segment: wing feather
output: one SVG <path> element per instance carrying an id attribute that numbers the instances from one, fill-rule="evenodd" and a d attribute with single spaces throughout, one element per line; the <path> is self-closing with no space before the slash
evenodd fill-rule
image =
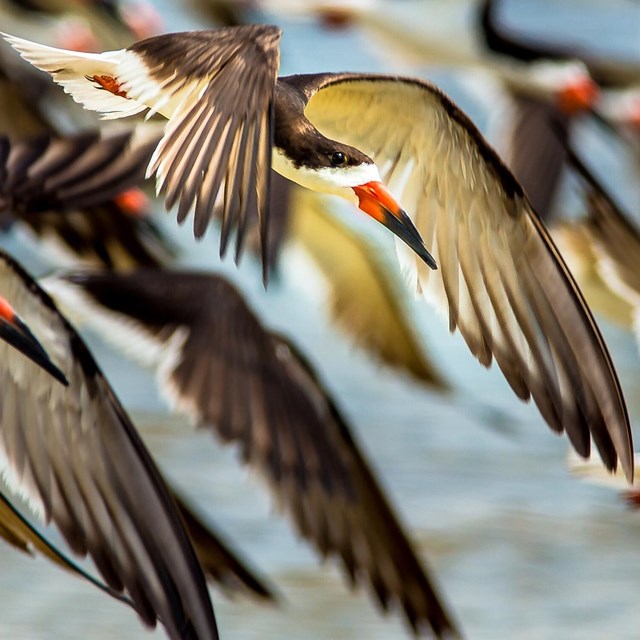
<path id="1" fill-rule="evenodd" d="M 82 341 L 42 290 L 6 253 L 0 258 L 0 288 L 4 297 L 26 318 L 48 354 L 70 382 L 67 388 L 6 344 L 0 344 L 0 380 L 3 391 L 0 407 L 0 448 L 6 460 L 2 471 L 9 470 L 19 488 L 41 505 L 46 520 L 57 524 L 75 553 L 89 553 L 108 585 L 116 591 L 126 590 L 144 623 L 153 626 L 161 619 L 171 638 L 195 637 L 206 638 L 218 637 L 203 574 L 171 497 L 146 449 Z"/>
<path id="2" fill-rule="evenodd" d="M 523 399 L 532 396 L 552 429 L 565 431 L 581 455 L 588 455 L 591 433 L 608 468 L 615 469 L 618 457 L 629 480 L 633 475 L 631 434 L 626 407 L 613 365 L 597 326 L 573 278 L 518 183 L 467 117 L 434 86 L 420 80 L 349 74 L 330 74 L 285 78 L 281 80 L 298 88 L 308 99 L 305 115 L 327 137 L 340 140 L 372 156 L 393 193 L 413 217 L 426 245 L 441 267 L 433 272 L 403 246 L 397 245 L 402 264 L 417 290 L 448 315 L 451 330 L 458 329 L 475 357 L 487 367 L 495 357 L 514 392 Z"/>
<path id="3" fill-rule="evenodd" d="M 63 295 L 65 282 L 82 290 L 84 300 L 91 300 L 92 317 L 107 316 L 123 325 L 134 323 L 140 332 L 167 342 L 168 333 L 182 327 L 186 336 L 173 360 L 174 366 L 166 369 L 165 389 L 178 409 L 189 411 L 198 424 L 212 427 L 222 439 L 239 444 L 243 459 L 265 477 L 280 505 L 293 520 L 298 531 L 324 554 L 339 558 L 352 583 L 370 584 L 382 605 L 393 602 L 400 603 L 411 626 L 421 630 L 429 625 L 438 637 L 457 636 L 455 625 L 426 569 L 421 562 L 344 419 L 304 356 L 289 341 L 264 329 L 232 287 L 221 279 L 207 274 L 141 271 L 120 278 L 102 274 L 71 274 L 58 284 L 57 291 Z M 107 332 L 104 337 L 117 340 L 115 332 Z"/>

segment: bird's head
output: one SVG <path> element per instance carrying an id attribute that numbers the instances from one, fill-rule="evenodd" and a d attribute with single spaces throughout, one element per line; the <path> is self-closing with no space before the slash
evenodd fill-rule
<path id="1" fill-rule="evenodd" d="M 359 150 L 348 145 L 326 139 L 319 140 L 316 136 L 312 145 L 300 151 L 301 162 L 296 163 L 287 158 L 279 162 L 276 157 L 274 167 L 278 172 L 302 186 L 321 193 L 337 195 L 355 204 L 365 213 L 385 226 L 404 242 L 433 269 L 438 268 L 435 260 L 426 248 L 418 231 L 410 218 L 390 191 L 383 183 L 377 166 L 371 158 Z"/>
<path id="2" fill-rule="evenodd" d="M 582 62 L 578 61 L 557 62 L 553 61 L 546 61 L 533 64 L 533 79 L 539 90 L 548 94 L 558 107 L 562 111 L 568 115 L 573 115 L 587 111 L 593 107 L 599 96 L 599 87 L 591 77 L 587 68 Z"/>

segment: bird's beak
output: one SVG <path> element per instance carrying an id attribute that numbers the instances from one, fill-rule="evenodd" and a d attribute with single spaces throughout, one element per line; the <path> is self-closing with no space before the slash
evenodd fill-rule
<path id="1" fill-rule="evenodd" d="M 599 86 L 588 76 L 584 76 L 573 81 L 565 85 L 559 92 L 557 97 L 559 107 L 565 114 L 572 115 L 587 111 L 593 107 L 599 95 Z"/>
<path id="2" fill-rule="evenodd" d="M 382 183 L 373 181 L 353 188 L 359 200 L 360 209 L 381 223 L 405 243 L 432 269 L 437 269 L 437 263 L 426 247 L 418 231 L 409 217 Z"/>
<path id="3" fill-rule="evenodd" d="M 53 363 L 44 349 L 27 326 L 19 317 L 7 301 L 0 297 L 0 337 L 36 364 L 44 369 L 65 386 L 69 386 L 65 376 Z"/>

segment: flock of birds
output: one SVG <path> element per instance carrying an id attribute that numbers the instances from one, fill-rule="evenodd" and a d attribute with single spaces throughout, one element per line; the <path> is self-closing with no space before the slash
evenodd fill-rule
<path id="1" fill-rule="evenodd" d="M 155 178 L 156 191 L 181 222 L 192 218 L 194 235 L 200 238 L 213 223 L 219 225 L 221 255 L 235 238 L 236 261 L 246 247 L 261 260 L 265 285 L 277 273 L 280 248 L 288 242 L 301 244 L 331 284 L 331 314 L 336 324 L 379 360 L 438 390 L 449 385 L 427 358 L 398 300 L 395 279 L 368 241 L 325 212 L 329 204 L 290 183 L 348 200 L 396 235 L 398 257 L 409 287 L 437 307 L 484 367 L 495 361 L 517 397 L 534 401 L 550 428 L 569 437 L 578 470 L 603 477 L 616 473 L 633 483 L 634 457 L 629 417 L 615 368 L 587 301 L 631 326 L 640 294 L 640 232 L 573 146 L 572 131 L 578 118 L 592 118 L 637 156 L 640 128 L 640 63 L 606 60 L 582 50 L 531 41 L 503 29 L 497 0 L 482 0 L 476 8 L 481 45 L 473 51 L 449 44 L 392 37 L 390 43 L 427 62 L 491 74 L 511 103 L 499 155 L 465 114 L 432 83 L 393 75 L 330 73 L 278 77 L 280 29 L 242 23 L 251 3 L 201 2 L 224 29 L 153 36 L 162 23 L 146 4 L 123 7 L 115 1 L 6 0 L 1 7 L 6 44 L 0 51 L 0 212 L 5 233 L 20 225 L 82 267 L 38 282 L 7 252 L 0 251 L 0 447 L 4 477 L 46 521 L 56 525 L 74 555 L 91 557 L 100 578 L 93 576 L 46 540 L 0 492 L 0 536 L 20 551 L 36 550 L 134 609 L 146 625 L 162 624 L 171 638 L 218 638 L 207 582 L 272 601 L 273 591 L 167 484 L 93 356 L 65 314 L 93 325 L 130 357 L 157 371 L 158 383 L 174 409 L 239 448 L 243 462 L 258 471 L 299 533 L 323 555 L 338 558 L 351 585 L 367 584 L 382 607 L 400 609 L 414 633 L 456 638 L 463 634 L 321 378 L 297 345 L 265 327 L 237 290 L 220 275 L 172 268 L 177 249 L 152 219 L 145 180 Z M 320 2 L 288 7 L 313 14 L 329 28 L 358 28 L 390 35 L 383 4 Z M 556 242 L 548 230 L 564 167 L 578 175 L 588 212 L 586 222 L 561 226 Z M 131 116 L 130 126 L 98 126 L 89 110 L 109 121 Z M 17 37 L 23 30 L 46 45 Z"/>

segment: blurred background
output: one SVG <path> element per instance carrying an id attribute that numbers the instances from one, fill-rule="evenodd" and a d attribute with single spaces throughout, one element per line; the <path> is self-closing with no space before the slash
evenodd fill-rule
<path id="1" fill-rule="evenodd" d="M 305 239 L 283 246 L 276 278 L 264 292 L 257 259 L 247 254 L 238 269 L 230 258 L 220 263 L 215 231 L 196 244 L 188 224 L 180 229 L 157 201 L 153 219 L 178 247 L 178 264 L 224 273 L 242 292 L 266 325 L 286 334 L 302 346 L 339 405 L 441 587 L 467 638 L 635 638 L 640 624 L 640 514 L 628 509 L 615 493 L 579 481 L 566 467 L 567 441 L 552 434 L 534 407 L 519 402 L 496 369 L 486 371 L 473 359 L 459 335 L 450 335 L 445 322 L 403 288 L 391 236 L 338 202 L 323 199 L 321 207 L 372 245 L 390 273 L 392 295 L 411 331 L 412 348 L 419 348 L 451 390 L 444 394 L 399 367 L 387 367 L 331 324 L 327 298 L 332 292 Z M 88 342 L 164 472 L 279 591 L 281 607 L 227 599 L 212 589 L 215 609 L 223 638 L 409 638 L 400 615 L 383 616 L 365 592 L 352 593 L 332 561 L 323 564 L 277 512 L 259 481 L 238 464 L 234 448 L 218 446 L 208 432 L 196 432 L 187 420 L 170 415 L 150 373 L 125 360 L 90 331 L 84 333 Z M 229 3 L 237 20 L 274 23 L 282 26 L 281 74 L 350 70 L 416 75 L 434 81 L 462 107 L 497 146 L 502 143 L 500 125 L 508 108 L 506 91 L 476 49 L 482 46 L 478 3 L 472 0 L 393 0 L 336 4 L 271 0 L 260 7 L 247 2 Z M 0 639 L 148 638 L 134 613 L 79 580 L 0 543 Z M 127 5 L 132 31 L 112 32 L 91 16 L 91 3 L 23 2 L 0 0 L 0 30 L 64 47 L 75 36 L 89 49 L 119 48 L 150 33 L 214 27 L 219 4 L 214 0 L 145 0 L 149 5 Z M 640 4 L 629 0 L 501 0 L 498 21 L 509 33 L 562 46 L 575 45 L 597 57 L 640 65 Z M 573 144 L 628 214 L 640 217 L 638 130 L 615 135 L 592 118 L 577 116 L 572 124 Z M 640 417 L 640 359 L 631 327 L 631 310 L 624 319 L 596 313 L 623 385 L 633 423 Z M 580 182 L 564 170 L 548 214 L 561 242 L 585 217 L 585 202 Z M 44 275 L 59 265 L 26 230 L 16 228 L 0 241 L 31 270 Z M 461 55 L 453 67 L 433 52 L 447 45 Z M 69 130 L 92 123 L 63 114 L 60 129 Z M 13 123 L 1 114 L 3 132 L 12 132 Z"/>

